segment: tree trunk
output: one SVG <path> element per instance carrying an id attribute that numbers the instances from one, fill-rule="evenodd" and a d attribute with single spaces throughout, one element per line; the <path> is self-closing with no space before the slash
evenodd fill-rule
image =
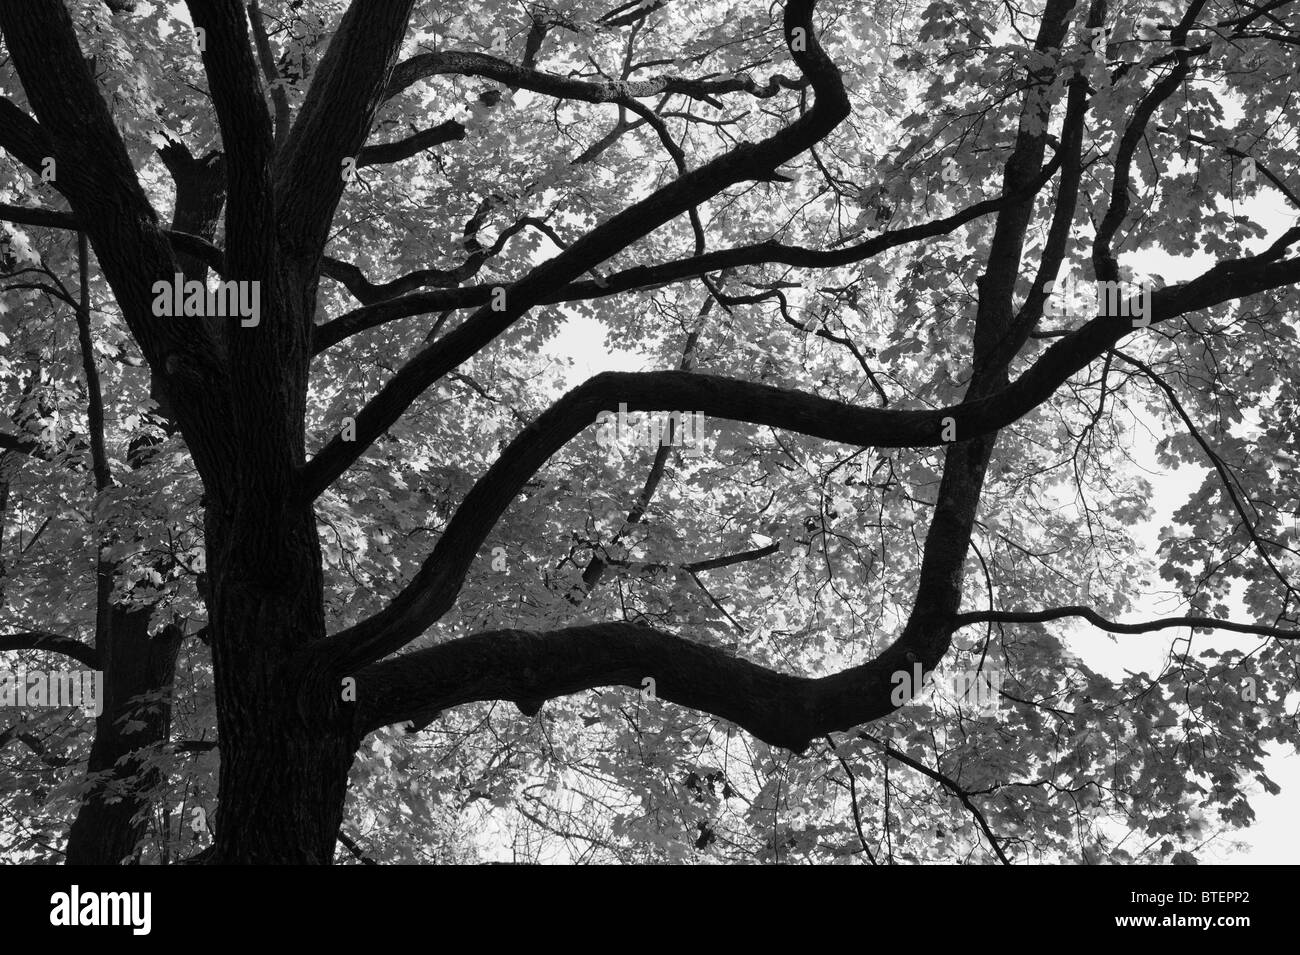
<path id="1" fill-rule="evenodd" d="M 69 865 L 113 865 L 136 861 L 136 848 L 146 828 L 151 791 L 163 781 L 157 769 L 142 770 L 142 760 L 134 754 L 169 737 L 171 717 L 170 691 L 183 632 L 172 625 L 153 637 L 147 631 L 151 608 L 128 610 L 115 604 L 110 610 L 108 624 L 98 641 L 105 678 L 104 708 L 97 721 L 87 772 L 110 774 L 84 798 L 70 831 L 65 858 Z M 144 705 L 132 701 L 134 697 L 161 692 L 165 695 Z M 127 733 L 125 727 L 128 720 L 142 721 L 145 725 Z"/>
<path id="2" fill-rule="evenodd" d="M 258 507 L 228 523 L 208 514 L 207 535 L 212 587 L 210 610 L 221 758 L 219 801 L 215 824 L 215 849 L 207 861 L 219 864 L 331 864 L 343 815 L 348 773 L 360 740 L 352 704 L 344 702 L 341 686 L 291 667 L 292 654 L 325 635 L 321 551 L 312 506 L 295 503 L 279 508 Z"/>
<path id="3" fill-rule="evenodd" d="M 117 760 L 169 740 L 172 708 L 171 690 L 183 632 L 170 626 L 152 639 L 146 631 L 152 607 L 130 609 L 110 602 L 114 566 L 103 566 L 99 570 L 96 642 L 105 679 L 106 708 L 97 721 L 87 772 L 112 771 L 108 789 L 99 785 L 83 798 L 64 850 L 67 865 L 114 865 L 139 859 L 136 848 L 146 829 L 149 795 L 163 780 L 156 770 L 132 781 L 127 794 L 121 791 L 139 770 L 140 760 L 132 758 L 119 767 Z M 158 151 L 177 185 L 172 227 L 210 239 L 216 232 L 225 195 L 224 162 L 217 152 L 196 160 L 180 143 L 172 143 Z M 190 256 L 177 257 L 186 279 L 204 281 L 208 266 Z M 174 430 L 167 397 L 156 376 L 151 376 L 151 394 L 162 410 L 168 430 Z M 131 697 L 150 693 L 158 697 L 144 716 L 127 716 L 135 707 L 127 702 Z M 123 734 L 120 721 L 129 718 L 142 719 L 146 725 L 133 734 Z M 148 466 L 149 455 L 132 453 L 129 457 L 131 468 Z M 119 802 L 106 802 L 105 795 L 122 796 Z"/>

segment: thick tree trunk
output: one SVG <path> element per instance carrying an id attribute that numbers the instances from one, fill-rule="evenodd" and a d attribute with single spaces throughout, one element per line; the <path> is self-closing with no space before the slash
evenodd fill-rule
<path id="1" fill-rule="evenodd" d="M 150 608 L 130 610 L 114 605 L 100 640 L 101 667 L 105 673 L 104 708 L 97 721 L 87 772 L 108 772 L 108 777 L 87 794 L 72 825 L 66 849 L 66 862 L 71 865 L 114 865 L 132 861 L 148 821 L 149 793 L 163 780 L 157 769 L 144 769 L 138 751 L 169 738 L 171 715 L 170 690 L 183 633 L 178 627 L 168 627 L 155 637 L 147 632 Z M 165 695 L 142 705 L 132 699 L 161 691 Z M 145 726 L 126 732 L 127 720 L 143 722 Z"/>
<path id="2" fill-rule="evenodd" d="M 342 819 L 349 772 L 358 741 L 350 733 L 326 732 L 320 722 L 327 714 L 300 713 L 291 694 L 268 700 L 243 700 L 238 713 L 228 714 L 221 720 L 223 747 L 220 778 L 221 794 L 215 826 L 215 850 L 207 861 L 213 864 L 331 864 Z"/>
<path id="3" fill-rule="evenodd" d="M 312 506 L 296 503 L 270 508 L 260 505 L 226 523 L 209 511 L 207 533 L 212 588 L 210 608 L 221 756 L 219 803 L 215 821 L 215 849 L 207 861 L 219 864 L 330 864 L 343 814 L 348 774 L 359 741 L 354 706 L 344 701 L 341 686 L 290 668 L 292 654 L 325 635 L 321 555 Z M 253 495 L 242 495 L 242 512 Z"/>
<path id="4" fill-rule="evenodd" d="M 109 784 L 92 789 L 82 800 L 65 849 L 66 864 L 113 865 L 136 860 L 136 849 L 147 825 L 148 794 L 162 781 L 159 772 L 150 772 L 134 780 L 125 794 L 122 790 L 139 769 L 140 761 L 132 758 L 119 767 L 117 760 L 167 741 L 170 734 L 172 706 L 171 689 L 183 634 L 170 626 L 151 639 L 146 630 L 152 607 L 130 609 L 110 602 L 114 566 L 100 567 L 96 641 L 105 678 L 106 706 L 98 721 L 87 770 L 91 773 L 112 771 Z M 173 142 L 159 151 L 178 187 L 172 227 L 210 239 L 215 234 L 224 200 L 224 164 L 219 153 L 195 160 L 182 145 Z M 178 257 L 185 278 L 203 281 L 207 274 L 206 264 L 189 256 Z M 157 377 L 151 377 L 151 396 L 157 401 L 170 430 L 176 428 L 170 417 L 168 398 Z M 144 716 L 127 716 L 135 707 L 126 701 L 145 693 L 157 698 Z M 121 732 L 122 719 L 142 719 L 146 725 L 130 735 Z M 131 454 L 131 467 L 147 466 L 148 454 Z M 106 802 L 107 795 L 121 796 L 121 802 Z"/>

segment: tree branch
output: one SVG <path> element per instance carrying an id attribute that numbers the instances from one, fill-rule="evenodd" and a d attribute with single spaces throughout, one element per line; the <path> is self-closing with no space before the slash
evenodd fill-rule
<path id="1" fill-rule="evenodd" d="M 1094 238 L 1092 256 L 1096 278 L 1101 281 L 1118 281 L 1118 265 L 1110 243 L 1126 218 L 1130 204 L 1129 190 L 1132 158 L 1146 131 L 1147 124 L 1157 108 L 1173 94 L 1190 72 L 1192 52 L 1185 48 L 1187 33 L 1207 0 L 1192 0 L 1183 18 L 1171 33 L 1170 43 L 1175 48 L 1176 66 L 1137 103 L 1121 138 L 1115 158 L 1109 205 Z"/>
<path id="2" fill-rule="evenodd" d="M 661 443 L 656 452 L 642 489 L 625 520 L 625 527 L 643 522 L 651 501 L 662 479 L 671 449 L 671 445 Z M 594 553 L 582 575 L 580 584 L 575 586 L 566 597 L 575 605 L 595 588 L 603 575 L 608 562 L 606 557 Z M 714 304 L 714 297 L 711 293 L 704 300 L 699 311 L 696 328 L 687 334 L 679 370 L 688 371 L 694 367 L 694 349 L 699 336 L 699 329 Z M 623 534 L 621 530 L 613 540 L 616 544 Z M 673 432 L 675 422 L 669 421 L 669 432 Z"/>
<path id="3" fill-rule="evenodd" d="M 367 621 L 315 645 L 315 653 L 340 656 L 339 667 L 347 671 L 395 650 L 422 632 L 449 609 L 482 542 L 518 492 L 544 463 L 605 411 L 625 403 L 629 411 L 693 411 L 717 417 L 775 427 L 858 446 L 909 447 L 941 445 L 945 418 L 951 417 L 963 440 L 1007 425 L 1035 405 L 1016 402 L 1032 400 L 1032 392 L 1008 390 L 981 400 L 938 410 L 910 411 L 866 408 L 817 396 L 750 382 L 688 372 L 666 371 L 639 373 L 606 372 L 596 376 L 565 395 L 515 438 L 466 496 L 422 568 L 385 609 Z"/>
<path id="4" fill-rule="evenodd" d="M 28 115 L 7 98 L 0 97 L 0 146 L 33 171 L 39 173 L 45 158 L 54 156 L 54 146 L 46 132 L 37 121 Z M 55 178 L 56 188 L 59 181 Z"/>
<path id="5" fill-rule="evenodd" d="M 687 372 L 601 373 L 570 392 L 521 432 L 467 495 L 423 567 L 384 610 L 360 624 L 314 645 L 311 652 L 343 673 L 390 653 L 427 629 L 450 608 L 481 543 L 527 480 L 554 454 L 602 412 L 625 402 L 629 411 L 696 411 L 717 417 L 775 427 L 862 447 L 917 447 L 942 445 L 944 428 L 951 427 L 959 443 L 997 431 L 1045 402 L 1060 385 L 1133 330 L 1128 322 L 1102 316 L 1054 343 L 1028 370 L 1004 389 L 937 410 L 896 410 L 865 408 L 761 384 Z M 1186 310 L 1207 307 L 1241 295 L 1300 281 L 1300 259 L 1272 262 L 1269 254 L 1221 263 L 1190 282 L 1152 293 L 1152 323 L 1166 320 Z"/>
<path id="6" fill-rule="evenodd" d="M 1047 283 L 1054 281 L 1064 260 L 1077 207 L 1082 171 L 1082 144 L 1087 111 L 1088 81 L 1081 72 L 1069 81 L 1066 112 L 1063 122 L 1059 154 L 1062 160 L 1062 171 L 1056 194 L 1048 235 L 1033 283 L 1004 340 L 1000 343 L 998 358 L 1008 358 L 1018 352 L 1042 316 L 1047 299 Z M 1090 30 L 1103 25 L 1106 11 L 1106 0 L 1092 0 L 1086 25 Z"/>
<path id="7" fill-rule="evenodd" d="M 329 486 L 433 383 L 487 345 L 530 308 L 609 257 L 727 187 L 746 180 L 760 179 L 825 136 L 849 114 L 850 106 L 838 71 L 817 42 L 812 23 L 813 0 L 788 0 L 785 19 L 788 46 L 792 30 L 805 30 L 806 44 L 795 44 L 790 54 L 811 81 L 817 95 L 813 107 L 784 128 L 758 143 L 745 143 L 664 186 L 620 212 L 512 285 L 501 310 L 481 308 L 455 329 L 417 354 L 356 414 L 356 440 L 347 442 L 337 436 L 306 465 L 303 476 L 304 494 L 313 499 Z"/>
<path id="8" fill-rule="evenodd" d="M 87 388 L 87 425 L 96 490 L 103 491 L 112 485 L 112 479 L 105 443 L 105 422 L 103 397 L 98 368 L 96 362 L 91 329 L 88 249 L 85 233 L 78 233 L 78 258 L 80 285 L 80 301 L 75 308 L 79 345 Z"/>
<path id="9" fill-rule="evenodd" d="M 596 280 L 575 281 L 542 296 L 536 304 L 552 304 L 598 298 L 629 291 L 644 290 L 739 267 L 770 264 L 806 268 L 831 268 L 860 262 L 898 246 L 951 232 L 960 226 L 1036 193 L 1054 174 L 1060 159 L 1053 159 L 1030 189 L 981 201 L 950 216 L 884 233 L 856 245 L 827 250 L 817 250 L 770 241 L 711 252 L 652 266 L 636 266 Z M 481 306 L 491 301 L 496 287 L 504 288 L 508 302 L 514 297 L 515 284 L 494 286 L 483 285 L 436 292 L 420 292 L 367 305 L 316 327 L 313 339 L 313 353 L 317 354 L 352 335 L 391 321 L 435 311 Z"/>
<path id="10" fill-rule="evenodd" d="M 1121 623 L 1106 619 L 1090 608 L 1083 606 L 1065 606 L 1033 611 L 975 611 L 958 614 L 954 621 L 956 627 L 992 622 L 997 623 L 1040 623 L 1071 617 L 1082 617 L 1100 629 L 1113 633 L 1140 634 L 1164 629 L 1185 627 L 1223 630 L 1292 640 L 1300 639 L 1300 630 L 1288 630 L 1271 626 L 1240 623 L 1199 616 L 1174 617 L 1136 623 Z"/>
<path id="11" fill-rule="evenodd" d="M 275 150 L 273 125 L 266 101 L 262 75 L 252 50 L 247 11 L 240 0 L 186 0 L 193 24 L 206 32 L 202 58 L 221 133 L 227 178 L 227 234 L 240 239 L 229 252 L 229 267 L 235 275 L 257 278 L 275 261 L 275 213 L 270 169 Z"/>
<path id="12" fill-rule="evenodd" d="M 55 228 L 72 231 L 85 231 L 75 213 L 0 203 L 0 220 L 33 226 Z M 162 230 L 169 241 L 175 253 L 189 255 L 203 262 L 220 275 L 225 275 L 224 253 L 218 246 L 199 236 L 173 229 Z"/>
<path id="13" fill-rule="evenodd" d="M 58 769 L 75 761 L 67 757 L 62 757 L 51 754 L 44 742 L 33 734 L 21 731 L 18 727 L 10 727 L 0 733 L 0 751 L 11 741 L 15 739 L 25 744 L 45 765 Z"/>
<path id="14" fill-rule="evenodd" d="M 30 0 L 6 0 L 0 7 L 0 23 L 13 63 L 58 164 L 58 185 L 73 207 L 79 225 L 87 234 L 129 327 L 155 374 L 164 381 L 199 472 L 209 479 L 222 475 L 231 456 L 225 447 L 229 406 L 225 369 L 207 329 L 152 315 L 153 282 L 171 279 L 177 270 L 174 253 L 142 188 L 114 120 L 81 51 L 66 4 Z"/>
<path id="15" fill-rule="evenodd" d="M 34 457 L 41 458 L 45 457 L 39 441 L 34 437 L 23 435 L 13 435 L 5 433 L 0 433 L 0 449 L 21 453 Z"/>
<path id="16" fill-rule="evenodd" d="M 1187 141 L 1215 148 L 1235 158 L 1246 159 L 1253 161 L 1257 170 L 1281 192 L 1284 197 L 1294 206 L 1300 210 L 1300 197 L 1285 182 L 1262 163 L 1255 160 L 1248 152 L 1229 146 L 1219 144 L 1193 133 L 1186 133 L 1183 138 Z M 1167 132 L 1171 130 L 1161 130 Z"/>
<path id="17" fill-rule="evenodd" d="M 712 102 L 717 96 L 738 92 L 762 99 L 770 98 L 785 90 L 799 91 L 809 86 L 809 78 L 790 79 L 781 74 L 773 74 L 763 86 L 747 76 L 728 79 L 706 80 L 664 76 L 643 80 L 586 81 L 531 69 L 490 55 L 474 52 L 438 51 L 418 54 L 396 66 L 384 98 L 394 97 L 418 81 L 439 75 L 475 76 L 496 81 L 515 89 L 523 89 L 557 98 L 592 103 L 615 103 L 635 98 L 680 95 Z"/>
<path id="18" fill-rule="evenodd" d="M 818 679 L 784 674 L 737 657 L 730 650 L 698 643 L 652 627 L 618 622 L 568 628 L 546 633 L 518 630 L 489 631 L 412 652 L 357 671 L 357 726 L 365 732 L 473 701 L 511 700 L 527 713 L 535 713 L 545 700 L 591 688 L 613 686 L 642 688 L 647 677 L 655 679 L 655 696 L 730 720 L 769 744 L 802 752 L 818 737 L 877 719 L 893 710 L 891 674 L 911 666 L 903 651 L 893 646 L 869 663 Z"/>
<path id="19" fill-rule="evenodd" d="M 417 288 L 454 286 L 474 276 L 490 258 L 500 253 L 510 239 L 529 225 L 549 233 L 549 228 L 540 220 L 530 217 L 524 217 L 502 231 L 490 248 L 480 247 L 475 236 L 482 219 L 477 214 L 467 226 L 465 232 L 465 243 L 472 248 L 471 254 L 460 265 L 450 269 L 429 268 L 417 270 L 385 283 L 374 283 L 368 280 L 356 265 L 326 256 L 322 262 L 322 274 L 341 283 L 360 301 L 367 303 L 382 303 Z M 321 331 L 318 327 L 313 338 L 313 354 L 320 352 Z"/>
<path id="20" fill-rule="evenodd" d="M 274 124 L 273 149 L 277 150 L 282 147 L 290 129 L 291 117 L 287 90 L 282 82 L 259 5 L 258 0 L 252 0 L 246 5 L 256 50 L 266 83 L 268 84 L 274 111 Z"/>
<path id="21" fill-rule="evenodd" d="M 971 794 L 952 779 L 941 773 L 928 767 L 886 743 L 866 733 L 858 733 L 860 738 L 873 742 L 888 755 L 942 785 L 955 795 L 976 819 L 998 858 L 1004 866 L 1012 864 L 994 835 L 983 813 L 971 800 Z"/>
<path id="22" fill-rule="evenodd" d="M 1296 588 L 1266 549 L 1264 539 L 1260 537 L 1255 523 L 1247 512 L 1242 497 L 1234 486 L 1234 480 L 1222 458 L 1210 445 L 1183 407 L 1174 389 L 1149 366 L 1137 359 L 1115 348 L 1113 354 L 1139 370 L 1164 393 L 1171 406 L 1190 434 L 1209 459 L 1231 504 L 1241 520 L 1243 528 L 1255 546 L 1257 552 L 1268 568 L 1290 595 L 1296 594 Z"/>
<path id="23" fill-rule="evenodd" d="M 453 120 L 449 120 L 427 130 L 421 131 L 403 139 L 388 143 L 369 145 L 360 150 L 356 158 L 358 168 L 373 165 L 393 163 L 409 158 L 426 149 L 449 142 L 465 140 L 466 130 L 465 125 Z"/>
<path id="24" fill-rule="evenodd" d="M 860 844 L 863 851 L 873 866 L 877 864 L 875 857 L 869 846 L 863 829 L 861 815 L 858 803 L 857 781 L 855 775 L 845 759 L 837 750 L 833 739 L 828 733 L 826 740 L 830 747 L 833 754 L 846 774 L 848 782 L 853 821 Z"/>
<path id="25" fill-rule="evenodd" d="M 61 654 L 77 661 L 89 669 L 94 670 L 99 668 L 99 654 L 94 647 L 73 638 L 41 630 L 35 630 L 0 635 L 0 651 L 37 650 Z"/>
<path id="26" fill-rule="evenodd" d="M 414 0 L 352 0 L 343 16 L 312 81 L 297 118 L 275 163 L 275 180 L 283 241 L 294 256 L 316 263 L 326 243 L 329 226 L 344 188 L 341 163 L 361 151 L 387 87 L 406 30 Z"/>
<path id="27" fill-rule="evenodd" d="M 365 855 L 360 846 L 340 829 L 338 833 L 338 841 L 357 859 L 363 864 L 368 865 L 379 865 L 376 861 Z"/>

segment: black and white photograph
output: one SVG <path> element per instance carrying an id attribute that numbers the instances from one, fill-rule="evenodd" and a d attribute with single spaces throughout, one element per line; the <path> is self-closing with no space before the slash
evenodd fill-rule
<path id="1" fill-rule="evenodd" d="M 1233 945 L 1253 926 L 1248 873 L 1300 858 L 1300 0 L 0 0 L 0 880 L 45 887 L 22 922 L 130 940 L 173 906 L 157 894 L 189 884 L 236 890 L 229 866 L 454 866 L 529 881 L 524 866 L 845 866 L 925 868 L 935 887 L 957 866 L 991 866 L 989 886 L 1044 865 L 1075 881 L 1106 869 L 1109 894 L 1077 903 L 1112 938 L 1178 927 Z M 894 905 L 880 872 L 852 885 Z"/>

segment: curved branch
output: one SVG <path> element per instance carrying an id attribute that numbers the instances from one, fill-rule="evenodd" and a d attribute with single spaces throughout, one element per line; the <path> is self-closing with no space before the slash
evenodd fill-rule
<path id="1" fill-rule="evenodd" d="M 904 653 L 892 646 L 871 662 L 818 679 L 781 673 L 737 657 L 729 650 L 688 640 L 669 632 L 642 625 L 614 622 L 543 632 L 516 630 L 489 631 L 416 651 L 357 670 L 357 726 L 366 732 L 473 701 L 512 700 L 528 715 L 536 712 L 545 700 L 595 687 L 624 686 L 641 689 L 651 677 L 656 697 L 728 719 L 769 744 L 803 753 L 814 739 L 873 720 L 893 711 L 891 674 L 911 666 Z"/>
<path id="2" fill-rule="evenodd" d="M 500 310 L 481 308 L 455 329 L 417 354 L 355 415 L 356 433 L 353 442 L 337 436 L 306 465 L 303 476 L 304 494 L 313 499 L 342 474 L 434 382 L 478 352 L 534 306 L 603 261 L 726 188 L 742 181 L 761 179 L 829 134 L 850 112 L 850 103 L 838 70 L 822 49 L 813 31 L 812 12 L 816 0 L 788 0 L 784 23 L 792 58 L 810 80 L 816 93 L 813 107 L 789 124 L 758 143 L 744 143 L 664 186 L 604 222 L 510 287 Z M 802 30 L 807 43 L 792 43 L 793 30 Z"/>
<path id="3" fill-rule="evenodd" d="M 472 248 L 471 254 L 458 266 L 448 269 L 429 268 L 416 270 L 384 283 L 372 283 L 356 265 L 327 256 L 322 260 L 321 274 L 342 283 L 357 300 L 370 305 L 381 306 L 394 297 L 422 287 L 441 287 L 454 286 L 474 276 L 490 258 L 500 253 L 510 239 L 526 227 L 531 226 L 549 234 L 550 229 L 542 220 L 526 216 L 504 229 L 489 248 L 480 247 L 475 236 L 482 217 L 476 216 L 465 229 L 465 243 Z M 323 344 L 328 334 L 322 325 L 315 329 L 313 340 L 313 355 L 328 346 Z M 491 288 L 481 286 L 484 290 L 483 303 L 490 299 Z"/>
<path id="4" fill-rule="evenodd" d="M 604 297 L 628 291 L 643 290 L 740 267 L 769 264 L 805 268 L 831 268 L 860 262 L 901 245 L 950 233 L 962 225 L 1030 196 L 1048 182 L 1060 164 L 1059 158 L 1049 163 L 1030 189 L 981 201 L 950 216 L 877 235 L 856 245 L 823 251 L 771 241 L 710 252 L 651 266 L 636 266 L 596 280 L 575 281 L 541 297 L 536 304 L 552 304 Z M 353 334 L 396 320 L 435 311 L 482 306 L 491 300 L 495 286 L 483 285 L 444 291 L 416 293 L 362 307 L 316 327 L 313 339 L 313 354 L 318 354 Z M 515 285 L 502 285 L 508 299 L 513 297 Z"/>
<path id="5" fill-rule="evenodd" d="M 45 765 L 56 768 L 60 768 L 75 762 L 70 758 L 51 754 L 44 742 L 33 734 L 21 731 L 18 727 L 10 727 L 0 733 L 0 750 L 4 749 L 11 740 L 17 740 L 27 746 Z"/>
<path id="6" fill-rule="evenodd" d="M 480 545 L 525 482 L 556 452 L 606 410 L 625 402 L 629 411 L 696 411 L 718 417 L 781 428 L 857 446 L 922 447 L 943 444 L 945 430 L 961 442 L 1004 428 L 1047 400 L 1058 387 L 1132 330 L 1129 321 L 1100 316 L 1050 346 L 1034 364 L 1009 386 L 981 398 L 934 410 L 897 410 L 864 408 L 766 385 L 688 372 L 602 373 L 567 394 L 523 431 L 470 491 L 420 571 L 382 612 L 313 646 L 310 652 L 342 673 L 393 652 L 423 632 L 450 608 Z M 1151 297 L 1152 323 L 1258 291 L 1300 281 L 1300 260 L 1269 261 L 1270 251 L 1252 259 L 1222 262 L 1191 282 L 1158 290 Z M 309 491 L 326 485 L 313 483 L 310 468 L 305 483 Z M 320 461 L 329 452 L 329 445 L 312 462 Z"/>
<path id="7" fill-rule="evenodd" d="M 1283 639 L 1300 639 L 1300 630 L 1290 630 L 1264 625 L 1248 624 L 1197 616 L 1165 618 L 1137 623 L 1122 623 L 1108 620 L 1087 606 L 1064 606 L 1034 611 L 977 611 L 958 614 L 954 621 L 956 627 L 992 622 L 1001 623 L 1040 623 L 1071 617 L 1082 617 L 1100 629 L 1113 633 L 1138 634 L 1164 629 L 1185 627 L 1222 630 L 1267 636 Z"/>
<path id="8" fill-rule="evenodd" d="M 1182 20 L 1172 29 L 1170 41 L 1176 58 L 1175 67 L 1148 91 L 1134 108 L 1130 120 L 1123 133 L 1116 153 L 1109 204 L 1094 238 L 1092 257 L 1097 280 L 1118 281 L 1118 264 L 1111 245 L 1115 235 L 1127 216 L 1131 201 L 1129 194 L 1132 158 L 1146 132 L 1147 124 L 1154 113 L 1178 88 L 1191 71 L 1191 58 L 1194 52 L 1184 48 L 1187 34 L 1207 0 L 1192 0 Z"/>
<path id="9" fill-rule="evenodd" d="M 566 394 L 515 438 L 466 496 L 422 568 L 385 609 L 358 626 L 335 635 L 314 646 L 314 653 L 333 658 L 340 673 L 386 655 L 420 634 L 450 608 L 483 541 L 519 491 L 546 461 L 605 411 L 625 403 L 629 412 L 687 410 L 724 418 L 780 428 L 860 446 L 912 447 L 941 444 L 945 416 L 955 416 L 957 432 L 964 438 L 995 429 L 1019 417 L 1018 408 L 1001 395 L 939 411 L 896 411 L 864 408 L 808 394 L 734 379 L 679 371 L 639 373 L 606 372 L 598 375 Z"/>
<path id="10" fill-rule="evenodd" d="M 37 650 L 61 654 L 77 661 L 92 670 L 99 668 L 99 654 L 95 648 L 74 638 L 41 630 L 34 630 L 0 635 L 0 651 Z"/>

